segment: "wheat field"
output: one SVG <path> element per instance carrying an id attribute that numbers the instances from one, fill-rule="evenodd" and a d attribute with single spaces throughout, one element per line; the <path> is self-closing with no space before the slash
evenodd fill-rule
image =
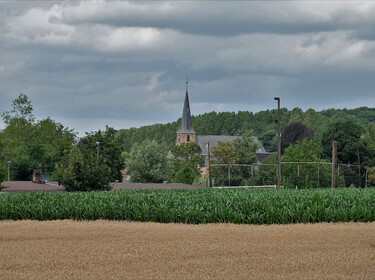
<path id="1" fill-rule="evenodd" d="M 250 225 L 216 224 L 196 225 L 98 221 L 89 222 L 66 220 L 62 221 L 0 221 L 0 271 L 1 279 L 189 279 L 374 279 L 375 271 L 375 223 L 309 224 L 256 226 Z"/>

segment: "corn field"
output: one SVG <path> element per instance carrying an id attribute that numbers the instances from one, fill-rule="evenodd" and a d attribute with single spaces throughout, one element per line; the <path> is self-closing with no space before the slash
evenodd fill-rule
<path id="1" fill-rule="evenodd" d="M 212 189 L 190 190 L 124 190 L 108 192 L 66 193 L 50 193 L 44 192 L 36 193 L 12 193 L 0 195 L 0 220 L 57 220 L 62 219 L 85 220 L 119 220 L 149 222 L 198 224 L 203 223 L 271 224 L 309 223 L 328 222 L 375 222 L 375 189 L 349 189 L 307 189 L 301 190 L 285 189 L 281 190 L 267 189 Z"/>

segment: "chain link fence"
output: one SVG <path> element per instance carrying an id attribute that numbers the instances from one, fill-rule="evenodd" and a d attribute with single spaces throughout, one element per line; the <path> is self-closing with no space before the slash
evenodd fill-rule
<path id="1" fill-rule="evenodd" d="M 266 186 L 270 187 L 275 186 L 277 181 L 276 172 L 277 164 L 258 164 L 248 165 L 234 164 L 230 165 L 224 164 L 211 164 L 211 174 L 212 186 L 216 187 L 223 186 L 231 187 L 240 186 Z M 328 162 L 282 162 L 282 186 L 290 188 L 315 188 L 319 187 L 328 188 L 332 186 L 332 163 Z M 339 164 L 338 169 L 338 183 L 339 187 L 360 187 L 365 186 L 366 177 L 366 173 L 363 167 L 358 165 L 343 164 Z"/>

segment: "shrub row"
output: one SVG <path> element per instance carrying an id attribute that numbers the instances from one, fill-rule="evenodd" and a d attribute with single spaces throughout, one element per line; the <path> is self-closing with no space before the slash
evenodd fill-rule
<path id="1" fill-rule="evenodd" d="M 24 219 L 39 220 L 54 220 L 63 219 L 86 220 L 95 220 L 99 219 L 170 223 L 228 223 L 251 224 L 278 224 L 332 222 L 375 222 L 375 189 L 316 189 L 294 190 L 236 189 L 203 189 L 201 190 L 126 190 L 107 192 L 51 193 L 13 193 L 0 195 L 0 220 L 20 220 Z"/>

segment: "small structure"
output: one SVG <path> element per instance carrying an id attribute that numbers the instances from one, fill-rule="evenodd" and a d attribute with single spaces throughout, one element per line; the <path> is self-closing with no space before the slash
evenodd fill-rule
<path id="1" fill-rule="evenodd" d="M 32 182 L 35 183 L 40 183 L 38 184 L 44 183 L 43 178 L 43 173 L 42 169 L 34 169 L 33 171 L 33 175 Z"/>

